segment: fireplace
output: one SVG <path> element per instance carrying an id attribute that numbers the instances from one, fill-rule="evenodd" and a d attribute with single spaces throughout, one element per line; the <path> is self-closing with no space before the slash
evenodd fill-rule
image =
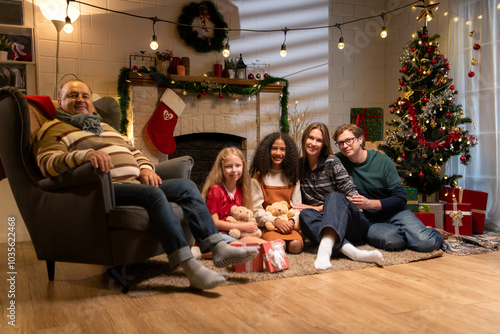
<path id="1" fill-rule="evenodd" d="M 222 133 L 203 133 L 195 133 L 184 135 L 175 136 L 175 140 L 177 148 L 174 153 L 169 155 L 169 158 L 173 158 L 185 155 L 193 157 L 195 163 L 192 171 L 191 178 L 197 185 L 200 190 L 201 190 L 214 162 L 217 155 L 223 148 L 233 146 L 242 150 L 245 157 L 246 155 L 246 139 L 240 136 Z"/>

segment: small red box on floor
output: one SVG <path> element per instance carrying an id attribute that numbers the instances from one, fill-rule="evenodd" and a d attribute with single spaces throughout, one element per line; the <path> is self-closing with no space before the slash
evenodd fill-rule
<path id="1" fill-rule="evenodd" d="M 484 192 L 453 187 L 443 186 L 440 192 L 439 200 L 445 202 L 452 203 L 454 198 L 459 203 L 471 203 L 472 221 L 472 229 L 474 233 L 478 234 L 482 234 L 484 231 L 484 227 L 486 212 L 488 197 L 488 193 Z"/>
<path id="2" fill-rule="evenodd" d="M 461 235 L 472 236 L 471 204 L 467 203 L 458 203 L 446 203 L 445 206 L 446 231 L 453 234 L 457 235 Z"/>
<path id="3" fill-rule="evenodd" d="M 280 241 L 271 241 L 261 245 L 261 253 L 266 267 L 266 271 L 271 273 L 284 270 L 289 268 L 289 264 L 285 252 L 283 243 Z"/>
<path id="4" fill-rule="evenodd" d="M 261 249 L 261 245 L 254 243 L 249 243 L 245 244 L 236 244 L 230 245 L 235 247 L 256 248 L 259 250 L 259 254 L 254 258 L 248 262 L 239 264 L 233 265 L 235 272 L 263 272 L 264 270 L 263 259 Z"/>
<path id="5" fill-rule="evenodd" d="M 416 212 L 414 213 L 425 226 L 431 227 L 435 228 L 435 214 L 433 213 L 420 212 Z"/>

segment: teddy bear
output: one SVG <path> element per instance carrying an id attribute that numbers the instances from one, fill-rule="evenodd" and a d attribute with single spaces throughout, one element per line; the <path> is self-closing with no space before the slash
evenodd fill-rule
<path id="1" fill-rule="evenodd" d="M 295 211 L 293 208 L 289 209 L 286 201 L 282 201 L 280 202 L 276 202 L 271 204 L 266 207 L 265 211 L 270 212 L 273 216 L 287 221 L 291 218 L 295 216 Z M 275 227 L 274 222 L 268 220 L 265 224 L 266 230 L 274 231 Z M 296 221 L 293 229 L 299 231 L 300 229 L 299 221 Z"/>
<path id="2" fill-rule="evenodd" d="M 243 206 L 239 206 L 233 205 L 230 210 L 231 215 L 226 218 L 226 222 L 235 223 L 235 224 L 247 222 L 255 222 L 255 218 L 253 216 L 253 211 Z M 261 237 L 263 232 L 259 229 L 254 232 L 245 232 L 235 228 L 229 230 L 229 235 L 234 238 L 239 239 L 246 236 Z"/>

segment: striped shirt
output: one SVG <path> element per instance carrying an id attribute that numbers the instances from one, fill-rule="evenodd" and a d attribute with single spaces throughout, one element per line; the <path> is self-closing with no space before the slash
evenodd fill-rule
<path id="1" fill-rule="evenodd" d="M 65 172 L 85 163 L 85 156 L 90 151 L 102 151 L 109 154 L 114 167 L 111 171 L 113 182 L 122 183 L 140 183 L 138 177 L 141 169 L 146 168 L 154 170 L 154 166 L 148 159 L 143 156 L 141 152 L 128 143 L 125 138 L 113 128 L 106 123 L 102 123 L 103 133 L 99 136 L 90 132 L 82 130 L 62 121 L 56 119 L 51 121 L 44 123 L 36 135 L 33 150 L 37 163 L 45 177 L 57 176 Z"/>
<path id="2" fill-rule="evenodd" d="M 348 196 L 352 196 L 356 194 L 356 187 L 348 173 L 342 164 L 339 158 L 333 155 L 330 155 L 325 158 L 324 156 L 320 156 L 316 168 L 312 171 L 307 164 L 304 168 L 300 182 L 301 183 L 302 203 L 315 206 L 323 205 L 326 198 L 331 192 L 336 191 Z"/>

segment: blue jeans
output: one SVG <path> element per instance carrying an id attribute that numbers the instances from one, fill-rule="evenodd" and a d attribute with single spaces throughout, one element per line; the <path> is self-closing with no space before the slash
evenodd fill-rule
<path id="1" fill-rule="evenodd" d="M 337 192 L 331 192 L 325 199 L 322 213 L 314 209 L 306 209 L 302 210 L 299 216 L 300 224 L 302 232 L 308 239 L 317 244 L 321 241 L 323 230 L 328 227 L 333 228 L 337 234 L 339 238 L 336 242 L 334 248 L 337 249 L 348 242 L 355 243 L 365 242 L 365 237 L 369 227 L 369 221 L 355 205 L 342 194 Z"/>
<path id="2" fill-rule="evenodd" d="M 145 208 L 148 212 L 153 231 L 159 240 L 168 256 L 171 265 L 175 266 L 193 257 L 190 247 L 186 242 L 180 220 L 175 214 L 170 203 L 175 202 L 181 207 L 189 227 L 202 252 L 209 252 L 211 246 L 223 240 L 218 231 L 197 187 L 190 179 L 170 179 L 163 181 L 159 187 L 141 184 L 126 184 L 114 183 L 115 201 L 117 206 L 133 205 Z"/>
<path id="3" fill-rule="evenodd" d="M 444 241 L 440 232 L 432 228 L 426 228 L 424 224 L 410 211 L 407 209 L 392 216 L 387 222 L 372 222 L 367 235 L 367 240 L 369 244 L 377 248 L 389 251 L 397 251 L 407 249 L 413 250 L 419 252 L 431 252 L 435 250 L 440 249 Z"/>

